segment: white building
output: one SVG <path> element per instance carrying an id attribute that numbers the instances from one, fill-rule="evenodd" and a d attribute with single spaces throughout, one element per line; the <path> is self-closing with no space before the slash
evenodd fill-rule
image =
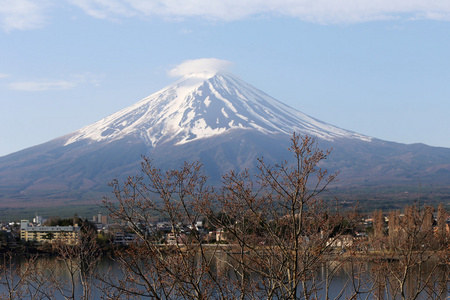
<path id="1" fill-rule="evenodd" d="M 28 220 L 21 220 L 20 232 L 21 240 L 24 241 L 34 241 L 40 243 L 45 242 L 49 242 L 51 243 L 57 240 L 60 240 L 66 243 L 70 244 L 74 244 L 78 243 L 80 231 L 80 229 L 76 223 L 74 226 L 31 226 Z"/>

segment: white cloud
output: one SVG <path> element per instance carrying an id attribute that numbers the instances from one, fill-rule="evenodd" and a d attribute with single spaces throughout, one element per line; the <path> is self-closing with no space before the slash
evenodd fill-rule
<path id="1" fill-rule="evenodd" d="M 62 80 L 59 80 L 55 81 L 29 81 L 17 82 L 9 84 L 9 87 L 14 90 L 27 91 L 40 91 L 59 90 L 63 90 L 72 88 L 76 86 L 76 83 Z"/>
<path id="2" fill-rule="evenodd" d="M 8 74 L 0 73 L 0 79 L 2 79 L 11 76 Z"/>
<path id="3" fill-rule="evenodd" d="M 49 0 L 0 0 L 0 27 L 7 32 L 18 29 L 19 30 L 25 30 L 39 28 L 45 24 L 45 11 L 49 4 Z"/>
<path id="4" fill-rule="evenodd" d="M 100 80 L 102 76 L 97 75 L 90 73 L 84 73 L 82 74 L 76 74 L 72 75 L 70 80 L 48 80 L 30 81 L 26 81 L 10 83 L 9 86 L 10 89 L 24 91 L 42 91 L 61 90 L 65 90 L 74 88 L 79 85 L 88 84 L 96 87 L 100 85 Z"/>
<path id="5" fill-rule="evenodd" d="M 208 19 L 216 19 L 228 21 L 261 15 L 276 16 L 282 15 L 297 18 L 306 21 L 321 23 L 350 23 L 397 18 L 416 19 L 427 19 L 450 20 L 450 1 L 446 0 L 316 0 L 248 0 L 244 1 L 240 0 L 152 0 L 147 1 L 137 0 L 70 0 L 74 4 L 85 10 L 88 14 L 102 18 L 112 18 L 120 16 L 131 16 L 135 15 L 146 16 L 181 17 L 200 17 Z"/>
<path id="6" fill-rule="evenodd" d="M 187 75 L 195 73 L 213 73 L 228 70 L 232 63 L 228 61 L 214 58 L 203 58 L 201 59 L 191 60 L 187 60 L 178 65 L 168 72 L 169 76 L 178 77 Z"/>
<path id="7" fill-rule="evenodd" d="M 411 20 L 422 19 L 443 20 L 450 21 L 450 1 L 446 0 L 275 0 L 171 0 L 32 0 L 0 0 L 0 26 L 4 31 L 32 29 L 41 27 L 45 25 L 46 17 L 50 12 L 49 7 L 60 7 L 64 5 L 76 6 L 89 15 L 95 18 L 115 20 L 125 17 L 153 17 L 157 16 L 170 19 L 176 19 L 194 17 L 212 20 L 232 21 L 252 17 L 262 16 L 266 17 L 287 16 L 310 22 L 327 24 L 340 23 L 353 23 L 391 19 L 404 19 Z"/>
<path id="8" fill-rule="evenodd" d="M 67 0 L 72 4 L 79 7 L 83 10 L 89 15 L 96 18 L 102 19 L 111 18 L 115 18 L 118 16 L 123 16 L 130 17 L 139 12 L 131 10 L 126 0 Z"/>

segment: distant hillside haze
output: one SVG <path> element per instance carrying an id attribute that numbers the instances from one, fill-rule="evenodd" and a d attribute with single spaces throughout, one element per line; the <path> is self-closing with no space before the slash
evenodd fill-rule
<path id="1" fill-rule="evenodd" d="M 339 181 L 336 185 L 341 187 L 409 185 L 417 185 L 418 177 L 423 184 L 448 186 L 450 182 L 450 149 L 426 146 L 422 144 L 408 145 L 384 141 L 340 128 L 311 117 L 288 106 L 246 83 L 230 73 L 218 72 L 198 72 L 187 75 L 170 85 L 142 100 L 101 120 L 74 132 L 47 142 L 0 158 L 0 204 L 7 207 L 63 205 L 67 203 L 92 204 L 111 192 L 106 184 L 114 178 L 122 179 L 139 172 L 142 154 L 154 160 L 155 165 L 163 169 L 176 168 L 184 162 L 198 160 L 204 164 L 205 173 L 209 176 L 212 184 L 220 182 L 221 175 L 230 170 L 256 172 L 257 158 L 262 157 L 269 163 L 278 163 L 292 156 L 287 150 L 293 133 L 315 137 L 321 149 L 334 148 L 324 167 L 332 171 L 340 170 Z"/>

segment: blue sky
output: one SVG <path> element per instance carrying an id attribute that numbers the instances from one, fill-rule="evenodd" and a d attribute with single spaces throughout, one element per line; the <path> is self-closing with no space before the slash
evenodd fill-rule
<path id="1" fill-rule="evenodd" d="M 160 1 L 124 0 L 0 0 L 0 156 L 48 141 L 92 123 L 157 91 L 176 79 L 167 72 L 186 60 L 202 58 L 218 58 L 232 63 L 231 72 L 277 99 L 311 116 L 337 126 L 381 139 L 405 143 L 424 143 L 435 146 L 450 147 L 450 2 L 443 0 L 418 1 L 408 0 L 299 0 L 293 1 L 254 0 L 250 1 L 186 0 Z"/>

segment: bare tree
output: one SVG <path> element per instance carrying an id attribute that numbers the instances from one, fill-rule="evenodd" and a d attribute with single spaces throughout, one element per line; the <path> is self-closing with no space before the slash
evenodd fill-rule
<path id="1" fill-rule="evenodd" d="M 112 286 L 123 295 L 133 295 L 158 299 L 176 298 L 185 299 L 208 299 L 214 295 L 220 298 L 226 298 L 224 286 L 221 282 L 224 277 L 213 274 L 214 256 L 215 249 L 211 248 L 206 251 L 201 234 L 196 228 L 196 224 L 203 218 L 201 207 L 210 202 L 210 190 L 205 185 L 206 178 L 202 173 L 202 166 L 197 163 L 190 164 L 186 163 L 178 170 L 172 170 L 164 172 L 154 167 L 152 161 L 145 158 L 142 164 L 143 177 L 129 177 L 123 188 L 116 180 L 112 184 L 117 202 L 104 201 L 105 206 L 109 209 L 111 217 L 121 221 L 136 234 L 135 243 L 124 252 L 118 252 L 116 259 L 124 269 L 122 275 L 126 275 L 125 280 L 111 274 L 103 278 L 104 284 Z M 167 219 L 170 225 L 170 232 L 172 239 L 170 245 L 160 245 L 157 241 L 158 232 L 154 223 L 155 215 Z"/>
<path id="2" fill-rule="evenodd" d="M 32 300 L 49 299 L 92 299 L 93 282 L 96 271 L 96 267 L 100 257 L 99 249 L 95 242 L 96 232 L 88 231 L 82 234 L 79 241 L 75 244 L 67 244 L 64 238 L 55 240 L 52 244 L 53 250 L 57 255 L 56 257 L 35 255 L 30 257 L 19 255 L 8 254 L 3 257 L 3 261 L 0 265 L 0 284 L 5 292 L 1 293 L 1 299 L 28 299 Z"/>
<path id="3" fill-rule="evenodd" d="M 447 214 L 442 205 L 438 207 L 436 223 L 433 217 L 433 208 L 425 206 L 421 209 L 415 206 L 405 208 L 405 213 L 390 212 L 387 226 L 381 209 L 373 214 L 374 234 L 369 238 L 353 236 L 360 218 L 355 211 L 342 212 L 336 203 L 320 199 L 321 195 L 336 178 L 337 173 L 330 174 L 321 167 L 331 151 L 319 150 L 314 139 L 293 134 L 290 150 L 294 161 L 271 165 L 259 158 L 259 173 L 252 177 L 247 170 L 240 173 L 232 171 L 224 175 L 221 188 L 213 188 L 206 185 L 206 178 L 199 163 L 186 163 L 176 170 L 163 171 L 155 167 L 151 160 L 143 158 L 141 176 L 129 177 L 123 185 L 116 180 L 112 182 L 115 201 L 104 200 L 104 205 L 119 225 L 117 230 L 134 238 L 128 245 L 115 247 L 109 272 L 97 274 L 97 266 L 100 258 L 95 231 L 84 230 L 77 244 L 69 245 L 60 240 L 54 240 L 53 249 L 58 254 L 57 259 L 33 257 L 20 263 L 15 262 L 12 254 L 5 255 L 0 270 L 1 297 L 5 299 L 91 299 L 98 296 L 104 299 L 298 299 L 339 298 L 360 299 L 417 299 L 421 297 L 440 299 L 448 293 L 450 256 Z M 165 220 L 169 226 L 163 234 L 154 223 L 159 219 Z M 339 275 L 341 291 L 331 293 L 330 287 Z M 214 238 L 204 233 L 200 222 L 216 231 Z M 93 293 L 94 285 L 101 294 Z"/>
<path id="4" fill-rule="evenodd" d="M 335 242 L 346 243 L 342 237 L 345 232 L 351 232 L 353 220 L 346 218 L 335 208 L 317 198 L 336 178 L 337 173 L 329 175 L 326 170 L 322 170 L 319 166 L 331 152 L 318 149 L 315 140 L 309 137 L 301 137 L 294 134 L 290 150 L 294 157 L 294 164 L 284 162 L 280 165 L 270 166 L 260 159 L 260 172 L 255 183 L 247 172 L 238 174 L 231 172 L 224 177 L 224 186 L 217 196 L 220 210 L 230 218 L 236 221 L 233 225 L 220 219 L 213 220 L 230 235 L 239 255 L 229 255 L 239 267 L 235 269 L 242 284 L 251 278 L 251 274 L 257 274 L 257 279 L 251 286 L 257 286 L 259 295 L 267 298 L 296 299 L 300 298 L 309 299 L 318 297 L 317 292 L 321 287 L 327 287 L 316 280 L 315 276 L 317 269 L 326 261 Z"/>
<path id="5" fill-rule="evenodd" d="M 372 238 L 373 238 L 372 242 L 374 249 L 379 250 L 384 250 L 385 246 L 385 225 L 384 218 L 382 210 L 375 210 L 372 215 L 374 232 Z"/>
<path id="6" fill-rule="evenodd" d="M 448 279 L 444 279 L 446 283 L 437 288 L 442 279 L 435 276 L 441 268 L 440 255 L 442 250 L 448 251 L 437 244 L 435 237 L 433 225 L 433 208 L 427 206 L 421 210 L 416 206 L 405 207 L 405 212 L 402 216 L 395 212 L 391 213 L 389 219 L 389 251 L 378 253 L 377 270 L 377 277 L 381 278 L 378 282 L 380 287 L 384 287 L 383 295 L 391 299 L 397 298 L 406 299 L 416 299 L 421 296 L 427 295 L 429 299 L 437 299 L 447 292 Z"/>
<path id="7" fill-rule="evenodd" d="M 441 291 L 448 286 L 435 276 L 439 264 L 427 264 L 436 258 L 446 262 L 442 244 L 436 249 L 432 208 L 407 208 L 403 217 L 397 212 L 390 212 L 388 230 L 381 210 L 374 214 L 374 234 L 372 238 L 354 239 L 353 233 L 359 218 L 355 212 L 343 212 L 332 202 L 326 202 L 319 197 L 336 178 L 337 173 L 330 174 L 321 167 L 331 152 L 319 149 L 314 139 L 293 134 L 290 150 L 293 155 L 293 164 L 285 161 L 278 165 L 267 164 L 263 159 L 259 159 L 259 173 L 255 178 L 246 171 L 239 173 L 231 171 L 223 176 L 222 186 L 216 189 L 207 186 L 200 163 L 186 163 L 178 170 L 162 171 L 154 166 L 151 160 L 144 158 L 141 176 L 131 177 L 122 185 L 117 181 L 113 182 L 115 201 L 103 200 L 112 217 L 135 234 L 135 241 L 126 248 L 116 248 L 114 270 L 101 277 L 104 299 L 126 299 L 136 297 L 145 297 L 157 299 L 294 299 L 340 298 L 344 295 L 352 299 L 378 297 L 413 299 L 425 294 L 435 296 L 442 293 L 432 293 L 439 281 Z M 209 227 L 217 230 L 216 238 L 217 244 L 206 244 L 210 239 L 196 227 L 203 218 Z M 336 275 L 346 273 L 347 279 L 338 295 L 331 295 L 329 289 Z M 154 224 L 157 218 L 165 219 L 170 226 L 165 239 Z M 444 213 L 441 209 L 437 234 L 444 241 Z M 377 260 L 376 266 L 369 267 L 368 260 Z M 319 269 L 325 269 L 324 276 L 318 278 Z"/>
<path id="8" fill-rule="evenodd" d="M 27 288 L 27 281 L 29 277 L 32 273 L 34 269 L 34 264 L 36 260 L 36 257 L 33 257 L 25 261 L 15 261 L 15 256 L 10 252 L 3 255 L 2 260 L 3 260 L 0 266 L 0 285 L 4 291 L 0 295 L 1 299 L 7 299 L 11 300 L 16 299 L 22 299 L 29 295 L 29 291 Z"/>
<path id="9" fill-rule="evenodd" d="M 449 243 L 449 228 L 447 224 L 447 219 L 448 215 L 442 203 L 438 206 L 437 213 L 437 225 L 436 236 L 440 247 L 441 247 L 445 248 Z"/>
<path id="10" fill-rule="evenodd" d="M 100 259 L 100 255 L 99 248 L 96 242 L 97 233 L 91 229 L 83 227 L 81 237 L 76 244 L 68 244 L 64 239 L 56 240 L 53 244 L 53 249 L 57 254 L 57 260 L 52 268 L 47 271 L 47 279 L 51 284 L 56 293 L 65 299 L 81 299 L 85 300 L 92 299 L 92 293 L 94 285 L 94 280 L 97 269 L 97 265 Z"/>
<path id="11" fill-rule="evenodd" d="M 345 233 L 350 234 L 353 223 L 352 219 L 341 214 L 337 208 L 317 198 L 336 178 L 337 173 L 330 175 L 319 167 L 331 152 L 319 150 L 314 139 L 294 134 L 290 150 L 294 157 L 294 164 L 284 162 L 280 165 L 270 166 L 260 159 L 259 174 L 255 179 L 246 171 L 239 173 L 231 172 L 223 176 L 223 186 L 217 190 L 205 186 L 206 178 L 203 174 L 201 164 L 185 164 L 178 170 L 162 171 L 154 167 L 151 160 L 144 158 L 142 165 L 142 176 L 128 178 L 123 186 L 116 180 L 112 184 L 117 202 L 103 201 L 112 217 L 122 222 L 136 234 L 135 243 L 124 252 L 118 252 L 116 259 L 123 270 L 120 276 L 112 273 L 102 279 L 104 286 L 113 287 L 108 297 L 112 299 L 128 296 L 144 296 L 154 298 L 208 299 L 212 297 L 219 299 L 258 299 L 262 298 L 307 299 L 318 297 L 318 288 L 328 287 L 315 277 L 315 272 L 327 259 L 337 241 L 341 241 L 341 250 L 351 239 L 341 239 Z M 204 245 L 204 236 L 194 226 L 206 216 L 209 224 L 222 232 L 221 241 L 225 236 L 227 245 Z M 169 221 L 171 245 L 158 244 L 158 232 L 154 225 L 155 215 L 161 216 Z"/>

